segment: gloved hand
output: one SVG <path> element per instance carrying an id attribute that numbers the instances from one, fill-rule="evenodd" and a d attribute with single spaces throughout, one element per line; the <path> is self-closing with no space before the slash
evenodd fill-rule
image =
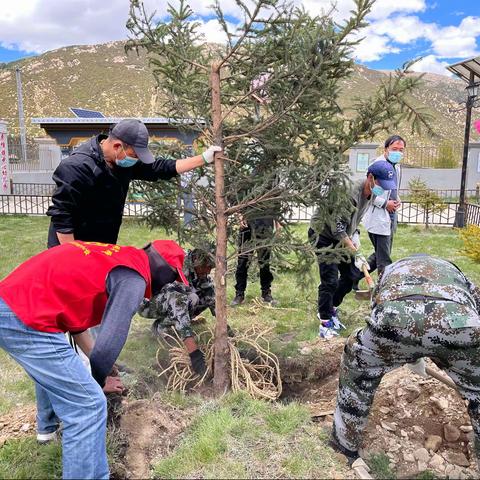
<path id="1" fill-rule="evenodd" d="M 220 146 L 211 145 L 207 150 L 202 153 L 202 157 L 206 164 L 211 164 L 214 160 L 214 154 L 223 150 Z"/>
<path id="2" fill-rule="evenodd" d="M 356 230 L 351 237 L 351 240 L 356 249 L 359 250 L 361 246 L 360 239 L 360 234 L 358 230 Z"/>
<path id="3" fill-rule="evenodd" d="M 191 364 L 193 369 L 199 376 L 203 377 L 206 371 L 205 357 L 202 351 L 198 349 L 195 350 L 189 354 L 191 360 Z"/>
<path id="4" fill-rule="evenodd" d="M 367 270 L 370 270 L 370 267 L 367 261 L 363 255 L 359 253 L 358 252 L 355 256 L 354 263 L 356 267 L 357 268 L 361 271 L 363 271 L 363 266 L 365 265 L 367 266 Z"/>
<path id="5" fill-rule="evenodd" d="M 428 377 L 428 375 L 426 372 L 426 365 L 425 358 L 421 358 L 416 361 L 417 362 L 407 364 L 407 367 L 413 372 L 424 378 Z"/>

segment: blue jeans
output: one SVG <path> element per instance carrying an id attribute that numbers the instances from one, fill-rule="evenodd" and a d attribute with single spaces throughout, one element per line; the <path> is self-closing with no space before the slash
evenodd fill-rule
<path id="1" fill-rule="evenodd" d="M 22 366 L 28 374 L 42 389 L 50 401 L 57 416 L 63 423 L 62 445 L 63 449 L 63 479 L 104 479 L 109 477 L 109 473 L 106 450 L 106 400 L 102 389 L 95 381 L 67 341 L 63 333 L 52 333 L 42 332 L 32 329 L 21 321 L 0 298 L 0 347 Z"/>

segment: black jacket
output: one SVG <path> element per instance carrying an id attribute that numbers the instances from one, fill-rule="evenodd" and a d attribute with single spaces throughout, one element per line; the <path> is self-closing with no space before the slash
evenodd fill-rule
<path id="1" fill-rule="evenodd" d="M 80 145 L 69 157 L 62 160 L 52 176 L 57 186 L 52 198 L 52 203 L 47 212 L 51 219 L 48 240 L 48 248 L 59 244 L 56 232 L 65 233 L 73 233 L 76 239 L 86 241 L 94 241 L 106 243 L 116 243 L 122 220 L 123 212 L 130 181 L 135 179 L 154 181 L 161 179 L 169 179 L 177 175 L 176 171 L 175 160 L 157 159 L 153 164 L 147 165 L 140 162 L 129 168 L 116 167 L 110 168 L 105 162 L 99 142 L 108 137 L 99 135 Z"/>

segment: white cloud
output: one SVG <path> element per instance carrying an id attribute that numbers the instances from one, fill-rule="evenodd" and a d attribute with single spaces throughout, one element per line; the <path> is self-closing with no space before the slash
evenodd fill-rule
<path id="1" fill-rule="evenodd" d="M 433 51 L 440 57 L 451 58 L 463 58 L 477 55 L 479 51 L 476 44 L 476 37 L 480 35 L 480 17 L 472 17 L 470 16 L 463 19 L 458 27 L 452 26 L 441 28 L 428 37 L 432 44 Z"/>
<path id="2" fill-rule="evenodd" d="M 366 34 L 365 38 L 354 48 L 354 58 L 361 62 L 367 62 L 379 60 L 387 54 L 392 53 L 399 53 L 399 48 L 393 46 L 387 36 L 377 35 L 372 32 L 361 32 Z"/>
<path id="3" fill-rule="evenodd" d="M 444 75 L 450 75 L 446 68 L 449 64 L 449 62 L 442 61 L 434 55 L 428 55 L 417 62 L 413 65 L 411 69 L 417 72 L 423 72 L 434 73 Z"/>
<path id="4" fill-rule="evenodd" d="M 427 6 L 425 0 L 378 0 L 374 5 L 368 18 L 377 20 L 386 18 L 396 13 L 400 13 L 404 14 L 407 13 L 422 12 L 426 10 Z"/>
<path id="5" fill-rule="evenodd" d="M 5 47 L 19 49 L 29 52 L 37 53 L 67 45 L 78 44 L 92 44 L 125 38 L 127 34 L 125 26 L 128 15 L 128 0 L 109 0 L 109 2 L 100 2 L 96 0 L 20 0 L 13 2 L 2 2 L 2 11 L 6 6 L 6 14 L 0 17 L 0 44 Z"/>
<path id="6" fill-rule="evenodd" d="M 219 23 L 216 19 L 205 21 L 199 21 L 200 24 L 199 31 L 204 37 L 205 41 L 216 43 L 226 43 L 227 37 L 223 29 Z M 226 23 L 230 33 L 235 33 L 236 26 L 228 22 Z"/>

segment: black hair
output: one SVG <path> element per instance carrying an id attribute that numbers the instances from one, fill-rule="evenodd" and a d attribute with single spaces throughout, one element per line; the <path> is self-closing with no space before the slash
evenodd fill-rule
<path id="1" fill-rule="evenodd" d="M 384 144 L 384 148 L 388 148 L 391 145 L 397 141 L 401 141 L 403 142 L 405 147 L 406 147 L 406 142 L 401 136 L 397 135 L 392 135 L 386 139 Z"/>

